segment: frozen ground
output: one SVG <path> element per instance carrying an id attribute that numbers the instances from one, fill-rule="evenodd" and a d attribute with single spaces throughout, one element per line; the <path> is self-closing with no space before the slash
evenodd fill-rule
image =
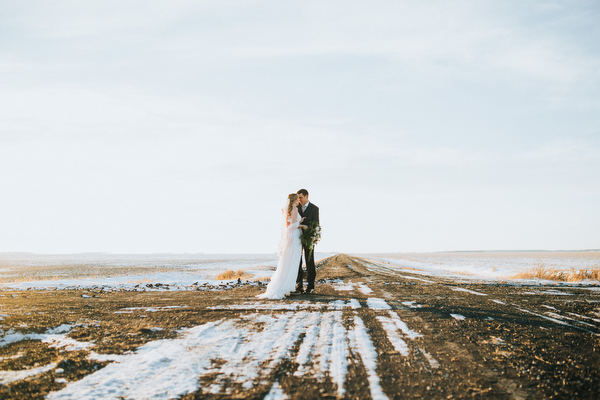
<path id="1" fill-rule="evenodd" d="M 515 281 L 514 276 L 519 273 L 540 267 L 559 270 L 587 270 L 600 267 L 600 251 L 587 251 L 583 252 L 468 252 L 369 254 L 360 256 L 374 261 L 377 267 L 383 269 L 390 269 L 400 272 L 408 272 L 431 276 L 498 281 Z M 521 282 L 552 283 L 556 282 L 536 280 L 521 280 Z M 597 281 L 583 281 L 582 284 L 597 284 Z"/>
<path id="2" fill-rule="evenodd" d="M 274 301 L 256 300 L 264 285 L 248 282 L 215 292 L 198 290 L 143 291 L 91 289 L 77 290 L 4 290 L 0 295 L 0 396 L 6 400 L 32 398 L 63 399 L 132 398 L 230 399 L 234 398 L 303 400 L 308 398 L 347 399 L 438 398 L 598 398 L 600 362 L 600 298 L 595 286 L 582 286 L 501 284 L 433 276 L 380 261 L 338 255 L 320 262 L 316 292 Z"/>
<path id="3" fill-rule="evenodd" d="M 135 290 L 186 290 L 201 287 L 221 287 L 225 282 L 216 280 L 218 274 L 227 270 L 243 270 L 252 276 L 251 280 L 260 280 L 271 276 L 277 264 L 276 254 L 232 255 L 196 254 L 117 255 L 96 253 L 69 255 L 43 255 L 20 253 L 0 253 L 0 289 L 97 288 Z M 371 268 L 380 272 L 392 271 L 396 273 L 407 272 L 423 276 L 423 278 L 412 276 L 406 278 L 427 283 L 427 276 L 433 276 L 490 281 L 510 281 L 516 283 L 556 283 L 551 281 L 529 280 L 513 280 L 515 274 L 542 266 L 546 268 L 560 270 L 600 268 L 600 251 L 583 252 L 475 252 L 369 254 L 360 256 L 372 261 Z M 316 260 L 332 257 L 333 253 L 316 253 Z M 598 281 L 584 281 L 576 284 L 598 284 Z"/>
<path id="4" fill-rule="evenodd" d="M 139 287 L 159 283 L 168 287 L 172 290 L 185 290 L 194 284 L 218 286 L 223 281 L 217 281 L 216 277 L 219 273 L 229 270 L 243 270 L 250 274 L 255 281 L 271 276 L 277 263 L 277 254 L 226 255 L 210 254 L 174 254 L 122 255 L 97 253 L 64 255 L 43 255 L 23 253 L 0 253 L 0 289 L 87 288 L 101 287 L 118 289 Z M 324 258 L 332 254 L 316 253 L 316 258 Z"/>

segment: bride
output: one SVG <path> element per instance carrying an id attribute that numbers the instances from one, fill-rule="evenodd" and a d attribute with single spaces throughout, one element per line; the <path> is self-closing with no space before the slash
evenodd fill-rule
<path id="1" fill-rule="evenodd" d="M 299 202 L 297 193 L 288 194 L 286 205 L 283 210 L 283 216 L 281 237 L 278 250 L 278 254 L 279 258 L 277 268 L 270 281 L 265 292 L 257 296 L 258 298 L 275 299 L 281 299 L 295 289 L 296 281 L 298 274 L 298 266 L 300 262 L 302 253 L 301 236 L 301 230 L 307 227 L 301 224 L 298 207 Z"/>

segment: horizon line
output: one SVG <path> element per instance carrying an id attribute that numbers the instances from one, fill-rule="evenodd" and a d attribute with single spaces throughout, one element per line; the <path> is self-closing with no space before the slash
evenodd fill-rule
<path id="1" fill-rule="evenodd" d="M 544 252 L 600 252 L 600 249 L 558 249 L 554 250 L 542 249 L 521 249 L 497 250 L 446 250 L 424 251 L 386 251 L 364 252 L 317 251 L 315 253 L 328 253 L 341 254 L 345 253 L 354 254 L 409 254 L 420 253 L 424 254 L 429 253 L 516 253 L 523 252 L 527 253 Z M 167 252 L 145 253 L 138 252 L 124 253 L 118 253 L 97 251 L 85 252 L 63 253 L 41 253 L 22 251 L 15 251 L 13 252 L 0 252 L 0 255 L 40 255 L 44 256 L 75 255 L 257 255 L 276 254 L 276 252 L 258 252 L 254 253 L 250 252 L 231 253 L 227 252 L 217 252 L 213 253 L 207 252 Z"/>

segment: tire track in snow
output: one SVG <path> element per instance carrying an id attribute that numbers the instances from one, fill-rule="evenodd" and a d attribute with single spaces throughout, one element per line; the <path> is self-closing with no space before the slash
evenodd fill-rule
<path id="1" fill-rule="evenodd" d="M 377 361 L 377 353 L 372 343 L 362 320 L 359 316 L 355 315 L 354 318 L 354 327 L 350 334 L 350 344 L 353 351 L 360 355 L 363 364 L 367 372 L 370 392 L 373 400 L 389 399 L 382 390 L 379 377 L 376 371 Z"/>
<path id="2" fill-rule="evenodd" d="M 344 386 L 348 370 L 348 360 L 351 349 L 359 355 L 368 373 L 371 393 L 374 399 L 388 398 L 382 392 L 377 373 L 377 353 L 361 318 L 355 314 L 352 327 L 348 332 L 344 326 L 342 310 L 324 312 L 302 311 L 273 314 L 246 314 L 235 319 L 221 320 L 182 330 L 182 337 L 150 342 L 138 348 L 134 354 L 119 355 L 112 364 L 75 382 L 70 383 L 60 391 L 50 393 L 47 398 L 51 400 L 61 399 L 132 398 L 148 398 L 167 399 L 177 397 L 200 390 L 207 394 L 226 394 L 231 383 L 239 385 L 244 389 L 267 384 L 270 375 L 282 361 L 291 357 L 299 365 L 295 375 L 322 381 L 330 379 L 337 389 L 337 396 L 344 396 Z M 273 383 L 269 396 L 281 398 L 282 389 Z M 297 354 L 292 357 L 292 350 L 299 340 L 300 345 Z M 391 319 L 388 325 L 396 327 Z"/>
<path id="3" fill-rule="evenodd" d="M 245 317 L 243 322 L 251 327 L 244 326 L 240 320 L 222 320 L 183 330 L 182 337 L 175 339 L 168 339 L 150 342 L 140 347 L 134 354 L 122 356 L 119 362 L 115 362 L 77 382 L 73 382 L 63 389 L 49 394 L 48 399 L 66 399 L 129 398 L 172 398 L 197 391 L 199 378 L 218 372 L 218 377 L 210 388 L 210 393 L 216 393 L 222 390 L 222 384 L 229 381 L 239 384 L 245 389 L 249 389 L 262 379 L 266 378 L 276 365 L 284 359 L 308 324 L 314 323 L 319 313 L 302 312 L 268 315 L 250 315 Z M 251 322 L 265 323 L 264 328 L 258 332 L 251 329 L 256 327 Z"/>
<path id="4" fill-rule="evenodd" d="M 322 316 L 320 325 L 311 327 L 307 331 L 295 361 L 300 365 L 294 375 L 298 377 L 310 375 L 315 375 L 317 379 L 322 380 L 328 375 L 337 387 L 337 392 L 340 397 L 344 394 L 344 383 L 348 367 L 348 360 L 349 353 L 347 343 L 347 333 L 342 320 L 342 312 L 326 312 Z M 307 364 L 312 361 L 312 368 Z M 316 373 L 312 372 L 316 369 Z"/>

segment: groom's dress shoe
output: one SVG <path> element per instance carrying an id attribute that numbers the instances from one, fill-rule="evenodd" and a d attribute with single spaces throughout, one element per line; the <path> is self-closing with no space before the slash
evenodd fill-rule
<path id="1" fill-rule="evenodd" d="M 314 289 L 312 288 L 307 288 L 305 292 L 307 294 L 312 294 L 314 293 Z"/>
<path id="2" fill-rule="evenodd" d="M 301 289 L 297 289 L 292 292 L 290 293 L 295 295 L 302 294 L 304 293 L 304 290 Z"/>

